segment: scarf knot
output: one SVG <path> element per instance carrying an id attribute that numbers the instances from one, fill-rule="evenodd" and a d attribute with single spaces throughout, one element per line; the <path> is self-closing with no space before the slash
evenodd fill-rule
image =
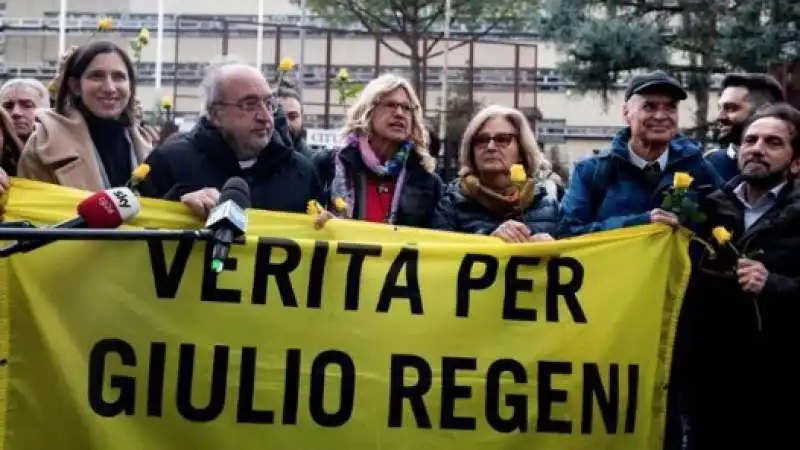
<path id="1" fill-rule="evenodd" d="M 462 176 L 460 180 L 460 189 L 463 195 L 474 200 L 486 208 L 492 216 L 503 220 L 512 219 L 524 222 L 524 213 L 532 206 L 535 195 L 536 186 L 532 178 L 528 178 L 525 183 L 520 186 L 513 186 L 511 191 L 505 194 L 497 192 L 483 185 L 478 177 L 469 173 Z"/>
<path id="2" fill-rule="evenodd" d="M 334 203 L 338 197 L 346 204 L 345 211 L 337 211 L 338 215 L 345 218 L 364 219 L 366 212 L 366 195 L 360 192 L 356 195 L 357 187 L 365 186 L 367 173 L 347 173 L 341 159 L 341 151 L 348 149 L 354 149 L 360 156 L 361 160 L 368 171 L 379 178 L 391 178 L 397 181 L 387 221 L 390 225 L 396 222 L 399 203 L 406 177 L 406 164 L 409 156 L 414 147 L 413 141 L 407 139 L 401 143 L 390 159 L 384 163 L 381 163 L 371 146 L 366 136 L 361 136 L 355 133 L 350 133 L 346 139 L 347 146 L 334 155 L 335 169 L 334 179 L 331 185 L 331 198 Z"/>

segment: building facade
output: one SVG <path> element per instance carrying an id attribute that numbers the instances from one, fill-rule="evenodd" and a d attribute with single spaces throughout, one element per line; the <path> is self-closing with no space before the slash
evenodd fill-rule
<path id="1" fill-rule="evenodd" d="M 140 96 L 144 105 L 155 105 L 162 96 L 174 97 L 177 112 L 182 115 L 197 115 L 201 105 L 199 83 L 208 64 L 221 59 L 224 53 L 253 64 L 257 61 L 256 22 L 257 0 L 179 2 L 175 0 L 165 0 L 166 14 L 164 31 L 162 88 L 156 93 L 155 82 L 157 0 L 68 0 L 67 45 L 79 45 L 92 38 L 109 38 L 126 47 L 144 25 L 152 31 L 153 40 L 143 51 L 138 70 Z M 534 36 L 490 36 L 468 46 L 455 29 L 449 59 L 449 89 L 463 91 L 471 72 L 473 98 L 485 104 L 497 103 L 524 108 L 538 107 L 545 119 L 536 125 L 538 136 L 550 146 L 558 145 L 566 159 L 573 161 L 605 145 L 616 130 L 623 125 L 621 114 L 622 90 L 611 91 L 605 100 L 597 93 L 578 94 L 569 80 L 562 79 L 556 70 L 559 55 L 554 45 L 536 40 Z M 334 89 L 326 90 L 326 81 L 344 67 L 355 80 L 364 82 L 383 72 L 408 73 L 409 61 L 376 40 L 375 36 L 353 32 L 337 32 L 329 39 L 322 20 L 311 17 L 307 23 L 301 83 L 307 123 L 314 128 L 329 127 L 335 127 L 340 121 L 344 110 Z M 0 35 L 0 80 L 22 76 L 50 80 L 55 72 L 58 56 L 58 18 L 59 0 L 0 0 L 0 19 L 3 25 Z M 265 0 L 264 33 L 261 49 L 262 70 L 272 80 L 277 60 L 285 56 L 300 60 L 301 46 L 299 35 L 300 10 L 288 0 Z M 441 97 L 443 56 L 437 54 L 426 61 L 424 99 L 427 115 L 437 115 Z M 691 98 L 681 106 L 680 126 L 692 126 L 696 106 Z M 115 20 L 115 31 L 92 36 L 98 19 L 107 16 Z M 409 50 L 398 40 L 386 36 L 388 45 L 403 52 Z M 435 55 L 446 48 L 441 41 L 431 50 Z M 469 70 L 470 58 L 475 68 Z"/>

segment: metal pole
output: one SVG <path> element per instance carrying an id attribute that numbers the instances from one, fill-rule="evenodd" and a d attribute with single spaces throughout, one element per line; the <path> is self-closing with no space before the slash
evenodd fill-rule
<path id="1" fill-rule="evenodd" d="M 155 88 L 156 94 L 160 100 L 161 94 L 163 62 L 163 44 L 164 32 L 165 0 L 158 0 L 158 7 L 157 32 L 156 52 L 155 71 Z"/>
<path id="2" fill-rule="evenodd" d="M 180 46 L 180 15 L 176 14 L 174 17 L 174 41 L 173 64 L 173 92 L 172 97 L 173 107 L 172 111 L 173 115 L 178 111 L 177 107 L 178 103 L 178 71 L 177 69 L 179 60 Z"/>
<path id="3" fill-rule="evenodd" d="M 444 29 L 444 37 L 445 49 L 443 57 L 441 96 L 441 104 L 439 130 L 439 136 L 443 149 L 445 146 L 446 139 L 447 121 L 448 97 L 449 65 L 449 53 L 450 47 L 449 43 L 451 14 L 451 0 L 445 0 Z M 440 160 L 442 160 L 444 151 L 440 151 Z"/>
<path id="4" fill-rule="evenodd" d="M 213 231 L 205 229 L 201 230 L 126 230 L 104 229 L 65 229 L 43 228 L 10 228 L 0 229 L 0 241 L 14 240 L 18 242 L 8 244 L 0 248 L 0 258 L 5 258 L 20 253 L 25 253 L 36 250 L 41 247 L 52 242 L 65 240 L 76 241 L 124 241 L 157 240 L 208 240 L 213 237 Z"/>
<path id="5" fill-rule="evenodd" d="M 207 240 L 213 236 L 213 231 L 207 229 L 185 230 L 151 229 L 132 230 L 106 229 L 99 229 L 37 228 L 21 227 L 19 228 L 0 228 L 0 240 L 41 240 L 45 241 L 68 240 L 108 240 L 123 241 L 152 239 L 175 240 L 186 239 Z"/>
<path id="6" fill-rule="evenodd" d="M 67 0 L 60 0 L 59 21 L 59 51 L 58 57 L 59 59 L 66 49 L 66 15 L 68 6 L 67 5 Z"/>
<path id="7" fill-rule="evenodd" d="M 258 0 L 257 26 L 256 49 L 256 66 L 260 73 L 261 69 L 263 56 L 263 33 L 264 35 L 263 19 L 265 6 L 264 5 L 264 0 Z"/>
<path id="8" fill-rule="evenodd" d="M 299 92 L 298 93 L 302 103 L 304 83 L 305 48 L 306 31 L 305 29 L 307 22 L 307 0 L 301 0 L 300 7 L 301 8 L 300 15 L 299 33 L 300 47 L 300 51 L 298 67 L 298 82 L 297 84 Z"/>

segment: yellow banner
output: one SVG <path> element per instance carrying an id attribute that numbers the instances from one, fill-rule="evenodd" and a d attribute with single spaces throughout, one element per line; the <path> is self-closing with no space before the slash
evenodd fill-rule
<path id="1" fill-rule="evenodd" d="M 8 384 L 4 444 L 8 450 L 339 449 L 553 449 L 661 449 L 666 401 L 665 389 L 677 315 L 688 276 L 687 236 L 661 226 L 646 226 L 545 244 L 507 245 L 490 238 L 340 221 L 318 232 L 306 216 L 251 211 L 247 244 L 234 247 L 225 271 L 217 276 L 209 270 L 207 246 L 201 242 L 55 242 L 28 254 L 14 256 L 0 266 L 0 302 L 9 302 L 8 364 L 0 369 Z M 9 218 L 49 223 L 69 217 L 84 193 L 15 179 L 8 209 Z M 179 205 L 144 199 L 137 226 L 199 227 Z"/>

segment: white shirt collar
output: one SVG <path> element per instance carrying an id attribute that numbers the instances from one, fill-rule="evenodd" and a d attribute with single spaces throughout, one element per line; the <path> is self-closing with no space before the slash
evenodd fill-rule
<path id="1" fill-rule="evenodd" d="M 630 162 L 639 168 L 643 169 L 650 164 L 650 161 L 645 160 L 635 153 L 629 144 L 629 156 Z M 660 168 L 663 173 L 667 165 L 668 161 L 668 157 L 669 149 L 667 148 L 657 159 L 656 161 Z"/>
<path id="2" fill-rule="evenodd" d="M 257 160 L 256 158 L 252 158 L 254 159 L 244 160 L 240 160 L 239 163 L 240 167 L 244 170 L 248 169 L 252 167 L 256 164 Z"/>

